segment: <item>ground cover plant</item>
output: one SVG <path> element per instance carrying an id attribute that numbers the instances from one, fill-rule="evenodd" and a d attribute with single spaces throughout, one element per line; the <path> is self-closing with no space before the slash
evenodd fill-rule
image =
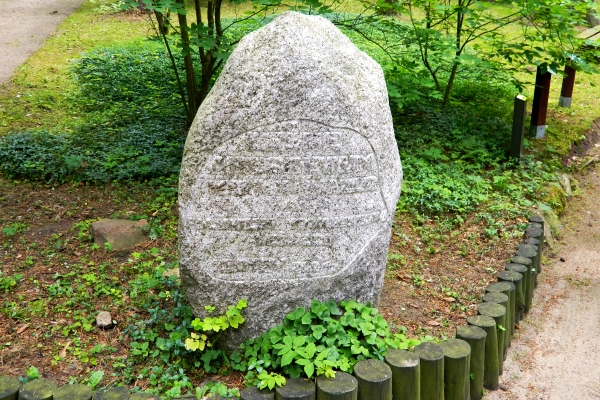
<path id="1" fill-rule="evenodd" d="M 534 74 L 523 67 L 514 75 L 477 67 L 457 77 L 449 103 L 442 108 L 426 80 L 406 80 L 418 86 L 392 104 L 395 130 L 406 179 L 394 224 L 384 291 L 377 314 L 367 313 L 383 329 L 368 343 L 372 329 L 333 331 L 336 306 L 317 304 L 286 319 L 282 326 L 247 344 L 231 358 L 210 345 L 212 336 L 202 337 L 212 325 L 196 322 L 173 274 L 177 267 L 177 173 L 185 123 L 176 84 L 163 48 L 150 39 L 144 16 L 132 14 L 99 14 L 91 10 L 99 5 L 86 3 L 16 75 L 12 84 L 0 90 L 0 162 L 4 174 L 0 179 L 0 339 L 0 373 L 23 377 L 32 365 L 44 376 L 62 383 L 92 380 L 92 373 L 104 371 L 97 388 L 122 383 L 138 389 L 147 389 L 173 396 L 207 383 L 199 392 L 236 395 L 220 382 L 237 389 L 247 383 L 268 386 L 282 382 L 279 373 L 312 375 L 352 365 L 351 358 L 382 355 L 381 340 L 397 340 L 396 346 L 410 346 L 408 338 L 449 337 L 474 309 L 483 289 L 505 263 L 520 236 L 528 213 L 556 206 L 550 196 L 559 172 L 573 172 L 578 164 L 572 143 L 595 143 L 587 130 L 600 112 L 597 95 L 598 76 L 578 74 L 573 109 L 557 108 L 559 78 L 553 79 L 548 135 L 544 140 L 526 139 L 526 154 L 519 164 L 505 157 L 511 128 L 512 78 L 531 82 Z M 111 251 L 92 244 L 89 227 L 94 220 L 108 218 L 149 219 L 149 241 L 129 251 Z M 351 39 L 383 65 L 387 79 L 401 87 L 406 70 L 399 71 L 383 49 L 355 30 L 344 27 Z M 350 346 L 336 356 L 319 358 L 331 338 L 327 334 L 317 337 L 325 325 Z M 75 42 L 71 32 L 92 25 L 96 34 L 107 31 L 107 43 L 86 36 L 83 42 Z M 99 330 L 94 323 L 97 311 L 108 310 L 117 324 L 112 330 Z M 128 31 L 127 40 L 117 33 L 121 29 Z M 49 57 L 58 60 L 55 65 L 46 64 Z M 403 60 L 410 61 L 415 54 L 406 54 Z M 524 93 L 531 97 L 532 85 Z"/>

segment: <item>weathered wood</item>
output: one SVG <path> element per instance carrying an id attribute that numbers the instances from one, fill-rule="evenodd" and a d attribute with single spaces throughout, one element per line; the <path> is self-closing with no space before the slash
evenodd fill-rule
<path id="1" fill-rule="evenodd" d="M 358 400 L 392 400 L 392 372 L 389 366 L 385 363 L 379 360 L 363 360 L 354 365 L 354 374 L 358 381 Z"/>
<path id="2" fill-rule="evenodd" d="M 513 334 L 515 330 L 515 325 L 518 321 L 517 293 L 520 289 L 522 292 L 522 283 L 523 275 L 517 272 L 506 270 L 498 273 L 498 282 L 505 282 L 509 283 L 513 285 L 515 289 L 510 291 L 510 322 L 511 334 Z"/>
<path id="3" fill-rule="evenodd" d="M 536 268 L 539 274 L 542 270 L 541 260 L 542 250 L 542 244 L 541 244 L 539 239 L 535 238 L 527 238 L 524 243 L 536 246 L 537 250 L 537 258 L 536 256 L 537 261 Z"/>
<path id="4" fill-rule="evenodd" d="M 537 139 L 545 137 L 547 109 L 551 80 L 551 73 L 542 69 L 542 68 L 538 66 L 536 75 L 533 101 L 532 106 L 530 130 L 532 134 L 534 134 Z"/>
<path id="5" fill-rule="evenodd" d="M 130 400 L 161 400 L 161 399 L 158 395 L 150 393 L 135 393 L 131 395 Z"/>
<path id="6" fill-rule="evenodd" d="M 469 373 L 470 367 L 469 363 L 470 359 L 471 350 L 470 346 L 467 342 L 460 339 L 449 339 L 440 343 L 444 353 L 444 400 L 462 400 L 469 399 L 470 395 Z"/>
<path id="7" fill-rule="evenodd" d="M 476 307 L 479 314 L 491 317 L 495 320 L 497 327 L 498 357 L 498 366 L 499 374 L 502 375 L 503 371 L 503 367 L 505 343 L 505 337 L 508 333 L 503 325 L 505 322 L 506 308 L 498 304 L 488 303 L 481 303 Z"/>
<path id="8" fill-rule="evenodd" d="M 511 263 L 521 264 L 527 267 L 527 271 L 524 275 L 524 282 L 525 304 L 524 310 L 527 314 L 531 307 L 531 303 L 532 299 L 534 282 L 532 271 L 533 266 L 532 261 L 530 258 L 515 255 L 511 259 Z"/>
<path id="9" fill-rule="evenodd" d="M 533 282 L 532 282 L 534 289 L 537 285 L 536 283 L 537 281 L 537 275 L 539 272 L 536 267 L 537 265 L 537 246 L 532 245 L 528 244 L 520 244 L 517 250 L 516 255 L 526 257 L 532 259 L 532 278 Z"/>
<path id="10" fill-rule="evenodd" d="M 420 400 L 420 358 L 416 353 L 405 350 L 389 349 L 386 354 L 385 358 L 386 362 L 390 367 L 392 371 L 392 395 L 393 399 Z"/>
<path id="11" fill-rule="evenodd" d="M 275 392 L 267 389 L 261 390 L 256 387 L 249 387 L 242 390 L 240 394 L 241 396 L 241 400 L 274 400 L 275 396 Z"/>
<path id="12" fill-rule="evenodd" d="M 516 303 L 515 307 L 517 311 L 516 322 L 522 320 L 524 316 L 524 312 L 526 291 L 526 283 L 525 278 L 527 271 L 527 267 L 521 264 L 511 263 L 506 265 L 505 270 L 515 272 L 521 274 L 522 278 L 519 282 L 514 282 L 516 289 Z"/>
<path id="13" fill-rule="evenodd" d="M 490 317 L 482 315 L 475 315 L 467 318 L 468 324 L 481 328 L 486 332 L 484 368 L 484 386 L 491 390 L 495 390 L 499 388 L 499 368 L 498 345 L 496 323 L 494 319 Z"/>
<path id="14" fill-rule="evenodd" d="M 523 148 L 525 129 L 525 124 L 527 113 L 527 98 L 521 94 L 517 94 L 514 99 L 512 132 L 509 156 L 516 159 L 520 159 Z"/>
<path id="15" fill-rule="evenodd" d="M 317 387 L 316 400 L 357 400 L 358 396 L 358 382 L 355 377 L 347 373 L 337 370 L 335 378 L 328 378 L 322 375 L 317 378 Z"/>
<path id="16" fill-rule="evenodd" d="M 127 387 L 123 386 L 115 387 L 106 390 L 101 390 L 95 393 L 92 400 L 128 400 L 130 396 L 130 393 Z"/>
<path id="17" fill-rule="evenodd" d="M 22 384 L 16 378 L 7 376 L 0 376 L 0 400 L 17 400 L 18 392 Z"/>
<path id="18" fill-rule="evenodd" d="M 541 245 L 541 247 L 543 247 L 544 241 L 544 229 L 543 227 L 535 226 L 529 226 L 525 231 L 524 239 L 533 238 L 534 238 L 540 241 Z"/>
<path id="19" fill-rule="evenodd" d="M 90 387 L 86 385 L 76 384 L 66 385 L 60 387 L 54 392 L 53 396 L 53 400 L 92 400 L 92 391 Z"/>
<path id="20" fill-rule="evenodd" d="M 432 342 L 425 342 L 415 347 L 415 353 L 420 357 L 421 378 L 420 382 L 421 400 L 444 400 L 444 352 L 441 346 Z"/>
<path id="21" fill-rule="evenodd" d="M 19 391 L 19 400 L 52 400 L 53 395 L 57 388 L 57 385 L 53 382 L 44 378 L 40 378 L 35 380 L 28 382 L 21 387 Z"/>
<path id="22" fill-rule="evenodd" d="M 311 380 L 302 378 L 290 378 L 286 380 L 286 385 L 281 387 L 277 387 L 275 393 L 275 400 L 315 400 L 316 397 L 315 386 Z"/>
<path id="23" fill-rule="evenodd" d="M 459 326 L 456 330 L 456 337 L 467 342 L 470 346 L 471 350 L 469 375 L 470 374 L 469 384 L 470 388 L 469 391 L 471 400 L 480 400 L 483 396 L 485 352 L 485 344 L 487 333 L 480 327 L 472 325 L 465 326 Z"/>
<path id="24" fill-rule="evenodd" d="M 503 282 L 498 282 L 490 284 L 486 288 L 486 293 L 503 293 L 510 298 L 512 293 L 514 293 L 516 288 L 515 285 L 510 282 L 501 281 Z M 504 347 L 508 348 L 510 341 L 510 332 L 506 337 L 499 335 L 498 338 L 502 338 L 504 341 Z M 507 308 L 507 320 L 509 321 L 511 317 Z M 500 356 L 505 358 L 505 354 L 500 354 Z M 503 325 L 504 329 L 507 327 Z M 505 324 L 508 321 L 504 321 Z"/>
<path id="25" fill-rule="evenodd" d="M 573 90 L 575 81 L 576 71 L 571 65 L 565 65 L 560 97 L 559 98 L 559 106 L 569 108 L 571 107 Z"/>

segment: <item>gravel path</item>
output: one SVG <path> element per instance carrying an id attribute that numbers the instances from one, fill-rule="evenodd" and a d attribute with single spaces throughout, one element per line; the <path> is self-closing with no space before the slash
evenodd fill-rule
<path id="1" fill-rule="evenodd" d="M 77 9 L 84 0 L 0 0 L 0 5 L 4 13 L 0 21 L 0 84 L 7 82 L 15 70 L 42 45 L 44 41 L 66 17 Z"/>
<path id="2" fill-rule="evenodd" d="M 551 257 L 545 266 L 536 292 L 532 311 L 521 325 L 520 338 L 514 341 L 505 364 L 504 373 L 500 380 L 504 389 L 486 394 L 485 400 L 521 400 L 530 399 L 543 400 L 600 399 L 600 167 L 593 165 L 581 183 L 581 194 L 572 200 L 564 217 L 564 236 L 557 244 L 552 256 L 548 250 L 545 255 Z"/>

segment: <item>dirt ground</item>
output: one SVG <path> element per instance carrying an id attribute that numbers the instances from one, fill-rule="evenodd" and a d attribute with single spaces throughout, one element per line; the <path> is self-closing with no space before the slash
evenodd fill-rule
<path id="1" fill-rule="evenodd" d="M 485 400 L 521 400 L 530 399 L 543 400 L 600 399 L 600 195 L 600 167 L 596 164 L 590 167 L 586 175 L 581 178 L 581 194 L 572 200 L 563 218 L 564 234 L 554 249 L 545 251 L 547 259 L 534 300 L 534 306 L 530 314 L 521 325 L 520 338 L 514 341 L 506 361 L 501 381 L 503 389 L 486 395 Z M 593 147 L 595 154 L 600 154 L 597 147 Z"/>
<path id="2" fill-rule="evenodd" d="M 3 11 L 3 16 L 0 20 L 0 84 L 7 82 L 14 71 L 18 67 L 41 46 L 44 41 L 67 16 L 77 9 L 83 0 L 0 0 Z"/>

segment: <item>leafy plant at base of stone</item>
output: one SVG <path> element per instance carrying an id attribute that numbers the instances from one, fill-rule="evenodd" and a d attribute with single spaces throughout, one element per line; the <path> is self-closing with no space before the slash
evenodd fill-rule
<path id="1" fill-rule="evenodd" d="M 389 348 L 407 349 L 419 344 L 423 340 L 430 340 L 434 338 L 408 339 L 404 333 L 406 328 L 400 327 L 398 333 L 392 333 L 389 325 L 376 309 L 352 300 L 337 303 L 333 301 L 323 302 L 313 301 L 309 309 L 299 308 L 287 315 L 282 325 L 278 325 L 259 337 L 245 342 L 230 357 L 234 369 L 248 372 L 246 380 L 262 388 L 280 384 L 282 379 L 268 371 L 281 371 L 287 376 L 294 378 L 305 376 L 309 378 L 319 375 L 335 376 L 335 369 L 351 373 L 356 362 L 369 358 L 382 359 Z"/>

